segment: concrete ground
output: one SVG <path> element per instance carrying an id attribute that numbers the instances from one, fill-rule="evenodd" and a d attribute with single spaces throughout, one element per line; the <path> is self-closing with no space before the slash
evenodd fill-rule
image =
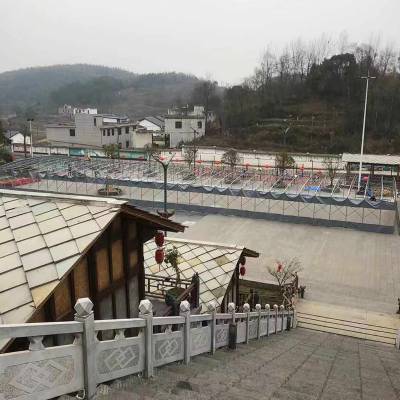
<path id="1" fill-rule="evenodd" d="M 299 275 L 301 284 L 306 286 L 306 299 L 315 302 L 358 309 L 362 312 L 370 312 L 394 315 L 397 308 L 397 299 L 400 295 L 400 236 L 374 233 L 342 228 L 334 228 L 252 219 L 226 215 L 206 215 L 178 213 L 174 218 L 188 226 L 185 232 L 177 236 L 192 239 L 241 245 L 260 252 L 260 257 L 256 259 L 248 258 L 246 266 L 246 278 L 261 281 L 272 281 L 266 266 L 276 266 L 276 260 L 283 260 L 297 257 L 302 264 L 303 270 Z"/>
<path id="2" fill-rule="evenodd" d="M 149 381 L 136 377 L 130 377 L 113 382 L 110 387 L 100 387 L 98 400 L 151 400 L 207 399 L 216 400 L 260 400 L 264 399 L 275 400 L 394 400 L 400 398 L 400 354 L 392 347 L 340 336 L 298 328 L 289 332 L 252 342 L 248 345 L 239 345 L 236 351 L 218 350 L 214 356 L 208 355 L 194 357 L 189 366 L 175 363 L 156 370 L 156 376 Z"/>

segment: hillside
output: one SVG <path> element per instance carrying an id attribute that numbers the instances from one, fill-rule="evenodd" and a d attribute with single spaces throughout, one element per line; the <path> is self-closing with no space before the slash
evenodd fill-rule
<path id="1" fill-rule="evenodd" d="M 88 64 L 77 64 L 73 65 L 59 65 L 44 67 L 36 67 L 0 73 L 0 112 L 16 112 L 21 115 L 30 110 L 37 114 L 46 115 L 54 113 L 59 105 L 69 103 L 80 106 L 91 106 L 98 107 L 100 111 L 125 113 L 132 116 L 139 116 L 149 113 L 165 112 L 165 109 L 174 103 L 187 101 L 194 87 L 198 81 L 197 77 L 176 73 L 146 74 L 141 75 L 120 69 Z"/>

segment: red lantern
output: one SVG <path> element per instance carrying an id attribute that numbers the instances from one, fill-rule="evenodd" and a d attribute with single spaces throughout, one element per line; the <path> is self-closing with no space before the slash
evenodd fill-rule
<path id="1" fill-rule="evenodd" d="M 157 246 L 158 247 L 162 247 L 164 244 L 164 233 L 161 231 L 157 231 L 156 235 L 155 236 L 155 242 Z"/>
<path id="2" fill-rule="evenodd" d="M 244 265 L 246 264 L 246 257 L 243 255 L 241 255 L 239 259 L 239 264 Z"/>
<path id="3" fill-rule="evenodd" d="M 241 276 L 244 276 L 246 272 L 246 269 L 244 265 L 241 266 L 239 271 Z"/>
<path id="4" fill-rule="evenodd" d="M 158 248 L 155 253 L 155 259 L 157 263 L 157 264 L 161 264 L 164 260 L 164 249 L 162 248 Z"/>
<path id="5" fill-rule="evenodd" d="M 282 272 L 283 267 L 281 263 L 278 263 L 277 272 Z"/>

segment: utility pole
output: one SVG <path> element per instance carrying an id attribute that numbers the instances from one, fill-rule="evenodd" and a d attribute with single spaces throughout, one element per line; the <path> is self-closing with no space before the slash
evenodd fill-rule
<path id="1" fill-rule="evenodd" d="M 361 79 L 365 79 L 366 81 L 365 101 L 364 108 L 363 124 L 362 135 L 361 147 L 360 156 L 359 172 L 358 181 L 358 191 L 360 190 L 361 184 L 362 164 L 364 145 L 365 130 L 366 124 L 366 118 L 367 106 L 368 98 L 369 80 L 372 79 L 376 79 L 376 77 L 370 76 L 368 70 L 367 76 L 361 77 Z"/>

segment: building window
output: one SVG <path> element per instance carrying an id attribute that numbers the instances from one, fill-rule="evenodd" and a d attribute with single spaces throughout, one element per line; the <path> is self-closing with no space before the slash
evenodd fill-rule
<path id="1" fill-rule="evenodd" d="M 107 129 L 107 136 L 110 136 L 110 129 Z"/>
<path id="2" fill-rule="evenodd" d="M 125 127 L 125 133 L 128 134 L 129 132 L 129 126 Z"/>
<path id="3" fill-rule="evenodd" d="M 201 129 L 202 127 L 202 121 L 198 121 L 197 123 L 197 127 Z"/>
<path id="4" fill-rule="evenodd" d="M 114 136 L 114 128 L 112 128 L 111 131 L 112 132 L 112 136 Z"/>
<path id="5" fill-rule="evenodd" d="M 71 137 L 75 137 L 76 136 L 75 133 L 75 129 L 69 129 L 69 133 Z"/>
<path id="6" fill-rule="evenodd" d="M 126 141 L 126 148 L 129 148 L 129 141 Z"/>
<path id="7" fill-rule="evenodd" d="M 105 136 L 105 130 L 101 131 L 103 132 L 103 136 Z"/>
<path id="8" fill-rule="evenodd" d="M 97 121 L 95 117 L 94 120 L 94 126 L 97 126 Z"/>
<path id="9" fill-rule="evenodd" d="M 122 128 L 119 127 L 118 130 L 118 135 L 121 135 L 122 131 Z"/>
<path id="10" fill-rule="evenodd" d="M 181 129 L 182 127 L 182 121 L 175 121 L 175 128 L 177 129 Z"/>
<path id="11" fill-rule="evenodd" d="M 122 143 L 118 143 L 118 148 L 121 149 L 122 147 Z"/>

